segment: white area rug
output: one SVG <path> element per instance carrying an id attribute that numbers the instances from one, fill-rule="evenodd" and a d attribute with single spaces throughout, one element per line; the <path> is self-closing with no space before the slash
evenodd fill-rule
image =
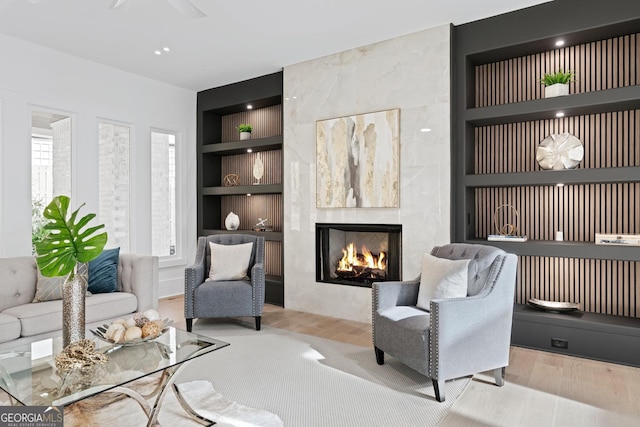
<path id="1" fill-rule="evenodd" d="M 338 427 L 413 426 L 435 426 L 440 423 L 469 382 L 470 377 L 446 382 L 446 402 L 440 403 L 435 400 L 431 380 L 388 357 L 383 366 L 376 365 L 373 349 L 356 346 L 268 327 L 258 332 L 234 321 L 200 320 L 193 327 L 194 332 L 231 342 L 230 346 L 193 361 L 190 367 L 181 373 L 177 382 L 207 379 L 226 398 L 248 407 L 263 409 L 279 416 L 287 427 L 334 426 Z"/>
<path id="2" fill-rule="evenodd" d="M 205 380 L 196 380 L 179 384 L 179 388 L 186 401 L 201 415 L 214 422 L 220 427 L 283 427 L 283 422 L 277 415 L 261 409 L 250 408 L 228 399 L 214 389 L 211 383 Z M 87 427 L 118 426 L 129 427 L 146 425 L 147 419 L 140 407 L 131 398 L 115 399 L 116 395 L 112 393 L 104 393 L 65 408 L 65 414 L 64 423 L 65 427 Z M 200 424 L 192 420 L 181 407 L 171 390 L 167 395 L 160 409 L 158 421 L 161 426 L 179 427 L 184 426 L 199 426 Z M 144 389 L 151 390 L 156 383 L 152 381 L 142 381 L 136 383 L 136 390 Z M 154 400 L 150 400 L 151 406 Z"/>

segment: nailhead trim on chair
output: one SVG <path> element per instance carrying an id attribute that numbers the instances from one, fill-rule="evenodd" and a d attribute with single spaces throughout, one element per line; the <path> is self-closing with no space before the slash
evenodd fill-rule
<path id="1" fill-rule="evenodd" d="M 439 368 L 438 354 L 439 346 L 438 348 L 439 322 L 439 306 L 432 303 L 430 306 L 431 317 L 430 315 L 430 332 L 429 330 L 430 339 L 429 348 L 430 346 L 429 357 L 429 370 L 428 368 L 429 376 L 433 379 L 438 379 L 438 366 Z"/>
<path id="2" fill-rule="evenodd" d="M 372 342 L 374 346 L 376 346 L 375 333 L 375 317 L 377 308 L 379 304 L 378 295 L 378 293 L 374 291 L 375 285 L 376 284 L 372 284 L 372 296 L 373 300 L 372 309 Z"/>

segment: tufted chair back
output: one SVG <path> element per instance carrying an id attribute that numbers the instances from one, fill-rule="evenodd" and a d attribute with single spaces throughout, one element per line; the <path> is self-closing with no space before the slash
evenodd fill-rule
<path id="1" fill-rule="evenodd" d="M 434 256 L 453 260 L 470 259 L 468 277 L 468 288 L 467 295 L 472 296 L 477 295 L 482 290 L 486 283 L 493 264 L 496 260 L 498 256 L 506 252 L 496 247 L 474 244 L 467 244 L 457 243 L 434 247 L 431 253 Z"/>

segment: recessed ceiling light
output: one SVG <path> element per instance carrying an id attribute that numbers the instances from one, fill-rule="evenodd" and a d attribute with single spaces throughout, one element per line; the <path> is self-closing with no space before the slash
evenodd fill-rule
<path id="1" fill-rule="evenodd" d="M 251 104 L 248 104 L 246 108 L 248 109 L 252 109 L 253 108 Z"/>
<path id="2" fill-rule="evenodd" d="M 159 50 L 155 50 L 154 52 L 156 55 L 160 55 L 163 53 Z"/>
<path id="3" fill-rule="evenodd" d="M 165 52 L 169 52 L 170 50 L 170 48 L 168 47 L 163 47 L 163 49 Z"/>
<path id="4" fill-rule="evenodd" d="M 565 115 L 565 113 L 563 112 L 557 112 L 555 116 L 559 118 L 562 117 L 566 116 Z"/>
<path id="5" fill-rule="evenodd" d="M 251 193 L 247 193 L 247 195 L 246 193 L 247 197 L 251 197 Z"/>
<path id="6" fill-rule="evenodd" d="M 250 149 L 249 147 L 247 150 L 247 153 L 251 153 L 252 151 L 251 147 Z"/>
<path id="7" fill-rule="evenodd" d="M 559 40 L 555 42 L 555 45 L 558 47 L 562 46 L 566 43 L 565 42 L 564 40 Z"/>
<path id="8" fill-rule="evenodd" d="M 564 183 L 557 183 L 556 186 L 559 187 L 564 187 Z"/>
<path id="9" fill-rule="evenodd" d="M 419 130 L 422 132 L 429 132 L 432 130 L 429 128 L 423 128 Z"/>

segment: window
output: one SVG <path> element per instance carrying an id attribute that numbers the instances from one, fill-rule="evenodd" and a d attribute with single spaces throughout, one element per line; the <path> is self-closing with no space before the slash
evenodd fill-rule
<path id="1" fill-rule="evenodd" d="M 151 220 L 152 230 L 152 254 L 161 257 L 168 257 L 177 255 L 176 205 L 176 133 L 157 131 L 151 131 L 151 142 L 152 210 Z"/>
<path id="2" fill-rule="evenodd" d="M 99 136 L 99 222 L 105 224 L 105 230 L 108 234 L 108 247 L 119 247 L 124 252 L 130 252 L 129 241 L 130 235 L 129 230 L 130 174 L 130 127 L 120 124 L 100 122 L 98 126 Z"/>
<path id="3" fill-rule="evenodd" d="M 71 196 L 71 155 L 72 133 L 72 117 L 65 115 L 46 111 L 32 110 L 31 119 L 32 205 L 32 244 L 43 239 L 44 233 L 43 227 L 47 222 L 42 215 L 44 207 L 51 201 L 54 196 L 61 195 Z"/>

